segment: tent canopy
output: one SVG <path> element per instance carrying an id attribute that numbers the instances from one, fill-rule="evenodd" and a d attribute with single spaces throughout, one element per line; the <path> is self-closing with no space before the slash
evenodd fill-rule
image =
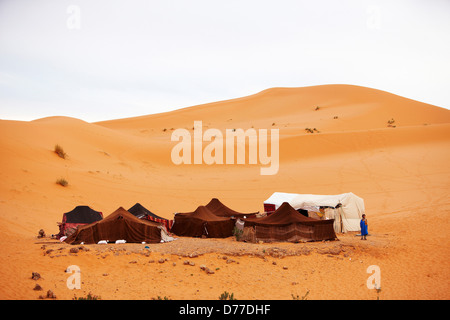
<path id="1" fill-rule="evenodd" d="M 103 219 L 102 213 L 94 210 L 92 209 L 88 206 L 78 206 L 73 209 L 73 210 L 63 214 L 63 223 L 91 223 Z"/>
<path id="2" fill-rule="evenodd" d="M 63 236 L 67 236 L 73 233 L 78 226 L 83 225 L 89 224 L 103 219 L 103 216 L 101 212 L 96 211 L 92 209 L 88 206 L 77 206 L 71 211 L 67 212 L 63 214 L 62 222 L 58 223 L 59 229 L 59 233 L 55 236 L 59 239 Z"/>
<path id="3" fill-rule="evenodd" d="M 110 242 L 114 242 L 118 240 L 124 240 L 130 243 L 139 243 L 143 242 L 150 243 L 156 243 L 161 241 L 161 226 L 154 222 L 139 219 L 121 207 L 120 207 L 104 219 L 85 226 L 78 227 L 75 233 L 68 237 L 64 242 L 71 244 L 78 244 L 82 242 L 86 244 L 95 244 L 102 240 L 106 240 Z"/>
<path id="4" fill-rule="evenodd" d="M 275 192 L 268 198 L 268 199 L 264 201 L 264 204 L 271 204 L 275 205 L 275 210 L 279 208 L 280 207 L 282 203 L 286 202 L 291 203 L 291 202 L 298 194 L 293 193 Z"/>
<path id="5" fill-rule="evenodd" d="M 358 197 L 352 193 L 346 193 L 335 195 L 326 195 L 304 194 L 286 193 L 278 192 L 274 192 L 268 199 L 263 202 L 266 204 L 275 204 L 277 209 L 283 202 L 288 202 L 295 209 L 301 209 L 301 208 L 314 206 L 319 207 L 335 207 L 339 204 L 343 204 L 343 202 L 348 202 L 348 200 L 355 200 L 361 202 L 362 206 L 364 205 L 362 199 Z"/>
<path id="6" fill-rule="evenodd" d="M 140 219 L 141 219 L 146 216 L 149 216 L 157 219 L 166 220 L 168 220 L 155 214 L 143 206 L 139 203 L 137 203 L 129 209 L 128 208 L 128 212 L 129 212 Z"/>
<path id="7" fill-rule="evenodd" d="M 170 230 L 172 225 L 173 221 L 159 216 L 155 214 L 143 206 L 139 203 L 137 203 L 127 211 L 131 213 L 135 216 L 140 219 L 144 219 L 160 223 L 165 226 L 166 230 Z"/>
<path id="8" fill-rule="evenodd" d="M 217 216 L 204 206 L 199 206 L 195 211 L 184 213 L 177 213 L 174 218 L 174 223 L 171 229 L 171 232 L 179 236 L 198 237 L 205 236 L 211 238 L 223 238 L 231 236 L 234 226 L 234 222 L 231 218 Z"/>
<path id="9" fill-rule="evenodd" d="M 246 213 L 242 213 L 231 209 L 225 205 L 219 200 L 216 198 L 214 198 L 210 200 L 210 201 L 206 206 L 207 210 L 208 209 L 214 214 L 218 216 L 225 217 L 233 217 L 237 218 L 255 216 L 255 215 L 260 212 Z"/>

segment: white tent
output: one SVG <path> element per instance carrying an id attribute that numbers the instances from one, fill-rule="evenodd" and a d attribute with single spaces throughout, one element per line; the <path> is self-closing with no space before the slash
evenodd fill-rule
<path id="1" fill-rule="evenodd" d="M 320 207 L 325 207 L 324 218 L 327 219 L 335 219 L 334 228 L 336 232 L 359 231 L 360 229 L 359 223 L 361 218 L 365 211 L 364 200 L 351 192 L 337 195 L 324 195 L 302 194 L 284 193 L 276 192 L 263 203 L 274 205 L 276 210 L 283 202 L 287 202 L 296 209 L 301 209 L 308 210 L 308 213 L 313 216 L 320 211 Z M 342 205 L 337 208 L 338 204 Z"/>

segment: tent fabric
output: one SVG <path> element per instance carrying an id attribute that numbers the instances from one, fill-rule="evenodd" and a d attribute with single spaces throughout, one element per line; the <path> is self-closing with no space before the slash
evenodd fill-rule
<path id="1" fill-rule="evenodd" d="M 295 209 L 305 209 L 309 211 L 319 212 L 319 207 L 334 208 L 334 214 L 327 213 L 324 218 L 326 219 L 331 217 L 335 219 L 335 230 L 338 232 L 359 231 L 359 222 L 362 216 L 365 212 L 364 200 L 351 192 L 335 195 L 296 194 L 276 192 L 263 202 L 266 204 L 273 204 L 277 209 L 283 202 L 287 202 Z"/>
<path id="2" fill-rule="evenodd" d="M 229 218 L 216 216 L 206 206 L 199 206 L 195 211 L 191 212 L 175 214 L 174 221 L 171 232 L 178 236 L 195 237 L 222 238 L 232 236 L 233 230 L 235 224 L 234 220 Z"/>
<path id="3" fill-rule="evenodd" d="M 73 233 L 78 226 L 83 225 L 89 224 L 103 219 L 102 212 L 95 211 L 88 206 L 77 206 L 72 210 L 63 214 L 62 222 L 58 223 L 60 231 L 57 235 L 58 239 L 64 236 L 67 236 Z"/>
<path id="4" fill-rule="evenodd" d="M 162 226 L 154 222 L 139 219 L 121 207 L 120 207 L 104 219 L 85 226 L 78 227 L 75 233 L 68 237 L 64 242 L 71 244 L 78 244 L 82 243 L 89 244 L 95 244 L 103 240 L 110 242 L 114 242 L 118 240 L 124 240 L 128 243 L 140 243 L 144 242 L 149 243 L 154 243 L 161 242 L 161 234 Z"/>
<path id="5" fill-rule="evenodd" d="M 71 211 L 63 214 L 63 222 L 66 223 L 91 223 L 103 219 L 102 213 L 94 210 L 92 209 L 88 206 L 77 206 Z"/>
<path id="6" fill-rule="evenodd" d="M 166 219 L 155 214 L 143 206 L 139 203 L 137 203 L 129 209 L 128 208 L 128 212 L 132 213 L 135 216 L 140 219 L 145 219 L 151 221 L 157 222 L 163 224 L 166 228 L 166 230 L 170 230 L 173 223 L 173 221 L 168 219 Z"/>
<path id="7" fill-rule="evenodd" d="M 244 228 L 253 228 L 255 232 L 255 240 L 268 242 L 275 241 L 289 241 L 293 242 L 302 241 L 310 241 L 333 240 L 337 238 L 333 226 L 334 220 L 318 220 L 304 216 L 296 210 L 290 204 L 285 202 L 273 213 L 263 218 L 245 219 Z"/>
<path id="8" fill-rule="evenodd" d="M 235 221 L 235 226 L 237 230 L 243 231 L 245 223 L 245 222 L 238 218 L 236 222 Z"/>
<path id="9" fill-rule="evenodd" d="M 165 219 L 155 214 L 143 206 L 139 203 L 137 203 L 129 209 L 127 211 L 131 213 L 135 216 L 141 219 L 145 217 L 147 215 L 154 218 L 161 219 Z"/>
<path id="10" fill-rule="evenodd" d="M 206 206 L 212 213 L 218 216 L 223 217 L 232 217 L 236 218 L 245 217 L 254 217 L 260 212 L 244 213 L 238 212 L 229 208 L 216 198 L 214 198 L 210 200 L 210 201 Z"/>
<path id="11" fill-rule="evenodd" d="M 298 194 L 293 193 L 275 192 L 268 198 L 268 199 L 264 201 L 264 204 L 270 204 L 275 205 L 275 206 L 274 210 L 278 209 L 284 202 L 287 202 L 291 204 L 291 202 Z"/>
<path id="12" fill-rule="evenodd" d="M 293 193 L 275 192 L 266 200 L 263 203 L 265 211 L 269 213 L 269 214 L 273 212 L 280 207 L 283 202 L 286 202 L 291 203 L 291 202 L 298 194 Z"/>

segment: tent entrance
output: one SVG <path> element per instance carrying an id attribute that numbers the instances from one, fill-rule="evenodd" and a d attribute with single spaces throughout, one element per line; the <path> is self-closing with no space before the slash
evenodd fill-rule
<path id="1" fill-rule="evenodd" d="M 301 214 L 306 217 L 308 217 L 308 210 L 301 209 L 297 209 L 297 211 Z"/>

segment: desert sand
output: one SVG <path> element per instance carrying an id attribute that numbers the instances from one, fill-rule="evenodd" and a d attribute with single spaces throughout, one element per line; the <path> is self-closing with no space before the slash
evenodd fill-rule
<path id="1" fill-rule="evenodd" d="M 447 274 L 450 269 L 449 221 L 450 203 L 450 110 L 369 88 L 347 85 L 326 85 L 300 88 L 272 88 L 251 96 L 181 109 L 173 112 L 93 123 L 71 118 L 57 116 L 29 121 L 0 120 L 0 237 L 2 253 L 0 257 L 0 299 L 37 299 L 51 289 L 58 299 L 70 299 L 91 293 L 105 299 L 149 299 L 156 298 L 217 300 L 223 291 L 232 292 L 237 299 L 292 299 L 306 295 L 311 299 L 450 299 L 450 286 Z M 307 243 L 270 243 L 256 244 L 237 242 L 234 238 L 220 239 L 177 238 L 174 242 L 148 245 L 132 244 L 71 246 L 49 238 L 37 239 L 38 230 L 44 229 L 47 235 L 56 234 L 63 214 L 78 205 L 88 205 L 106 216 L 121 206 L 128 208 L 138 202 L 159 215 L 172 220 L 174 212 L 188 212 L 216 197 L 232 209 L 243 212 L 263 211 L 263 201 L 276 191 L 297 193 L 332 194 L 352 192 L 364 199 L 370 234 L 367 241 L 362 241 L 354 233 L 338 234 L 338 241 Z M 171 141 L 171 133 L 178 128 L 192 129 L 195 120 L 203 122 L 204 128 L 230 129 L 243 128 L 280 129 L 279 170 L 276 175 L 260 176 L 260 165 L 174 165 L 169 154 L 176 142 Z M 381 293 L 367 288 L 367 267 L 379 265 L 381 273 Z M 81 289 L 68 290 L 66 268 L 76 264 L 81 270 Z M 59 158 L 53 151 L 57 143 L 68 153 L 66 159 Z M 69 186 L 63 187 L 55 183 L 58 178 L 66 179 Z M 32 272 L 39 272 L 41 279 L 31 280 Z M 215 272 L 209 275 L 201 268 L 202 264 Z M 43 291 L 32 290 L 37 283 Z M 313 134 L 304 128 L 316 128 Z"/>

